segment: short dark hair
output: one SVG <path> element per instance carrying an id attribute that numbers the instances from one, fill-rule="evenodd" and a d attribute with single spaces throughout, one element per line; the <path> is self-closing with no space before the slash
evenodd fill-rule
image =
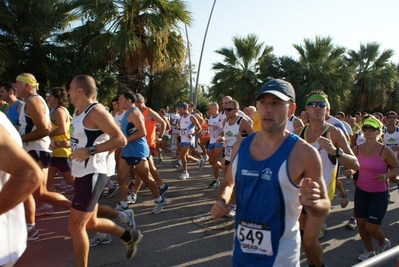
<path id="1" fill-rule="evenodd" d="M 136 98 L 135 94 L 130 91 L 126 91 L 120 94 L 124 96 L 124 98 L 129 99 L 130 99 L 132 103 L 135 103 L 136 102 Z"/>
<path id="2" fill-rule="evenodd" d="M 1 83 L 0 87 L 4 87 L 4 89 L 8 92 L 13 91 L 14 95 L 15 93 L 15 89 L 12 85 L 12 84 L 7 82 L 2 84 Z"/>

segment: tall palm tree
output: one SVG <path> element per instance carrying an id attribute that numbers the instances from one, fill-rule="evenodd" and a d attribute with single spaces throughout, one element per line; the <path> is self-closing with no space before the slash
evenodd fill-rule
<path id="1" fill-rule="evenodd" d="M 293 45 L 300 55 L 299 62 L 301 67 L 301 71 L 303 75 L 303 81 L 301 87 L 296 89 L 301 90 L 301 95 L 304 95 L 314 90 L 322 90 L 328 95 L 332 110 L 337 110 L 342 108 L 348 96 L 352 74 L 351 68 L 347 66 L 344 55 L 347 50 L 343 47 L 333 45 L 331 37 L 322 37 L 316 36 L 315 40 L 304 39 L 304 45 Z M 300 105 L 304 105 L 305 99 L 298 99 Z"/>
<path id="2" fill-rule="evenodd" d="M 223 47 L 215 51 L 218 54 L 224 57 L 223 62 L 217 62 L 213 64 L 213 69 L 216 73 L 212 80 L 212 85 L 210 89 L 210 94 L 214 99 L 219 100 L 224 96 L 229 95 L 231 96 L 240 103 L 246 105 L 253 105 L 254 101 L 255 95 L 261 84 L 261 81 L 259 77 L 259 67 L 262 62 L 264 62 L 266 57 L 270 57 L 273 50 L 272 46 L 265 46 L 263 42 L 259 42 L 257 36 L 253 34 L 250 34 L 245 37 L 233 37 L 234 48 Z"/>
<path id="3" fill-rule="evenodd" d="M 349 59 L 348 57 L 349 65 L 353 67 L 355 71 L 353 81 L 351 102 L 351 107 L 356 110 L 374 111 L 375 108 L 379 107 L 384 109 L 390 95 L 394 89 L 394 81 L 398 79 L 396 68 L 390 61 L 390 60 L 394 53 L 391 49 L 380 51 L 380 45 L 377 43 L 369 43 L 365 44 L 361 44 L 358 51 L 352 50 L 348 51 Z"/>
<path id="4" fill-rule="evenodd" d="M 96 60 L 104 62 L 112 62 L 116 66 L 118 73 L 118 85 L 120 90 L 129 89 L 135 91 L 143 85 L 143 78 L 146 71 L 153 73 L 158 70 L 162 70 L 168 67 L 181 67 L 185 54 L 185 48 L 180 31 L 180 23 L 191 25 L 191 14 L 187 10 L 185 2 L 181 0 L 121 0 L 117 1 L 99 0 L 73 0 L 77 11 L 82 17 L 84 21 L 82 26 L 77 27 L 74 31 L 74 36 L 79 39 L 91 36 L 87 44 L 87 50 L 96 55 Z"/>

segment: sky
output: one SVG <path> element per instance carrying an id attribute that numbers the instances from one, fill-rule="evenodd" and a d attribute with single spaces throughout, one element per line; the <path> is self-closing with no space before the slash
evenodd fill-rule
<path id="1" fill-rule="evenodd" d="M 304 39 L 314 40 L 316 36 L 326 37 L 330 36 L 333 40 L 333 44 L 359 51 L 360 44 L 365 44 L 371 42 L 376 42 L 380 44 L 382 50 L 389 49 L 394 50 L 395 54 L 391 61 L 399 64 L 399 36 L 398 32 L 399 20 L 397 13 L 399 9 L 399 0 L 386 0 L 382 1 L 368 0 L 337 0 L 331 1 L 309 0 L 217 0 L 214 9 L 205 43 L 200 70 L 199 83 L 209 85 L 214 74 L 212 67 L 213 63 L 222 61 L 222 57 L 218 56 L 214 51 L 223 47 L 233 48 L 232 38 L 236 36 L 243 37 L 253 33 L 259 37 L 258 41 L 274 48 L 273 54 L 277 56 L 291 56 L 298 59 L 298 55 L 292 44 L 303 44 Z M 197 71 L 206 27 L 214 0 L 186 0 L 186 4 L 194 19 L 192 26 L 188 28 L 189 40 L 191 44 L 191 60 Z"/>

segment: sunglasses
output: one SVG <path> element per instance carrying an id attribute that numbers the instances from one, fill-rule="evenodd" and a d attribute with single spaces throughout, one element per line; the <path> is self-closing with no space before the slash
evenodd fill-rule
<path id="1" fill-rule="evenodd" d="M 326 107 L 329 105 L 326 102 L 322 101 L 312 101 L 308 103 L 307 106 L 309 106 L 313 108 L 316 108 L 314 107 L 318 106 L 322 108 Z"/>
<path id="2" fill-rule="evenodd" d="M 233 108 L 225 108 L 224 111 L 230 112 L 234 110 Z"/>
<path id="3" fill-rule="evenodd" d="M 364 132 L 368 131 L 373 132 L 377 130 L 377 128 L 365 126 L 361 128 L 363 132 Z"/>

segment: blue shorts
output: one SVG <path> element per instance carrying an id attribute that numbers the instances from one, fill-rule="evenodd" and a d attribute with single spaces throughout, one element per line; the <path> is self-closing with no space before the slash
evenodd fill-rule
<path id="1" fill-rule="evenodd" d="M 182 147 L 189 146 L 191 147 L 189 148 L 194 148 L 195 147 L 195 143 L 193 142 L 181 142 L 180 146 Z"/>
<path id="2" fill-rule="evenodd" d="M 223 146 L 223 142 L 222 142 L 218 144 L 214 143 L 209 143 L 208 146 L 208 150 L 213 150 L 215 148 L 222 148 Z"/>
<path id="3" fill-rule="evenodd" d="M 148 160 L 148 158 L 132 157 L 122 157 L 124 156 L 120 157 L 126 161 L 128 165 L 132 166 L 136 165 L 141 162 L 140 161 L 144 160 L 144 161 Z"/>
<path id="4" fill-rule="evenodd" d="M 356 218 L 366 219 L 366 221 L 373 224 L 380 225 L 386 213 L 388 205 L 388 191 L 380 192 L 367 192 L 357 187 L 356 186 L 354 197 L 354 212 Z"/>
<path id="5" fill-rule="evenodd" d="M 98 202 L 102 194 L 108 179 L 106 174 L 101 174 L 95 173 L 93 174 L 89 174 L 85 176 L 81 177 L 75 177 L 75 193 L 73 198 L 71 207 L 77 210 L 84 212 L 92 212 L 95 206 Z"/>

